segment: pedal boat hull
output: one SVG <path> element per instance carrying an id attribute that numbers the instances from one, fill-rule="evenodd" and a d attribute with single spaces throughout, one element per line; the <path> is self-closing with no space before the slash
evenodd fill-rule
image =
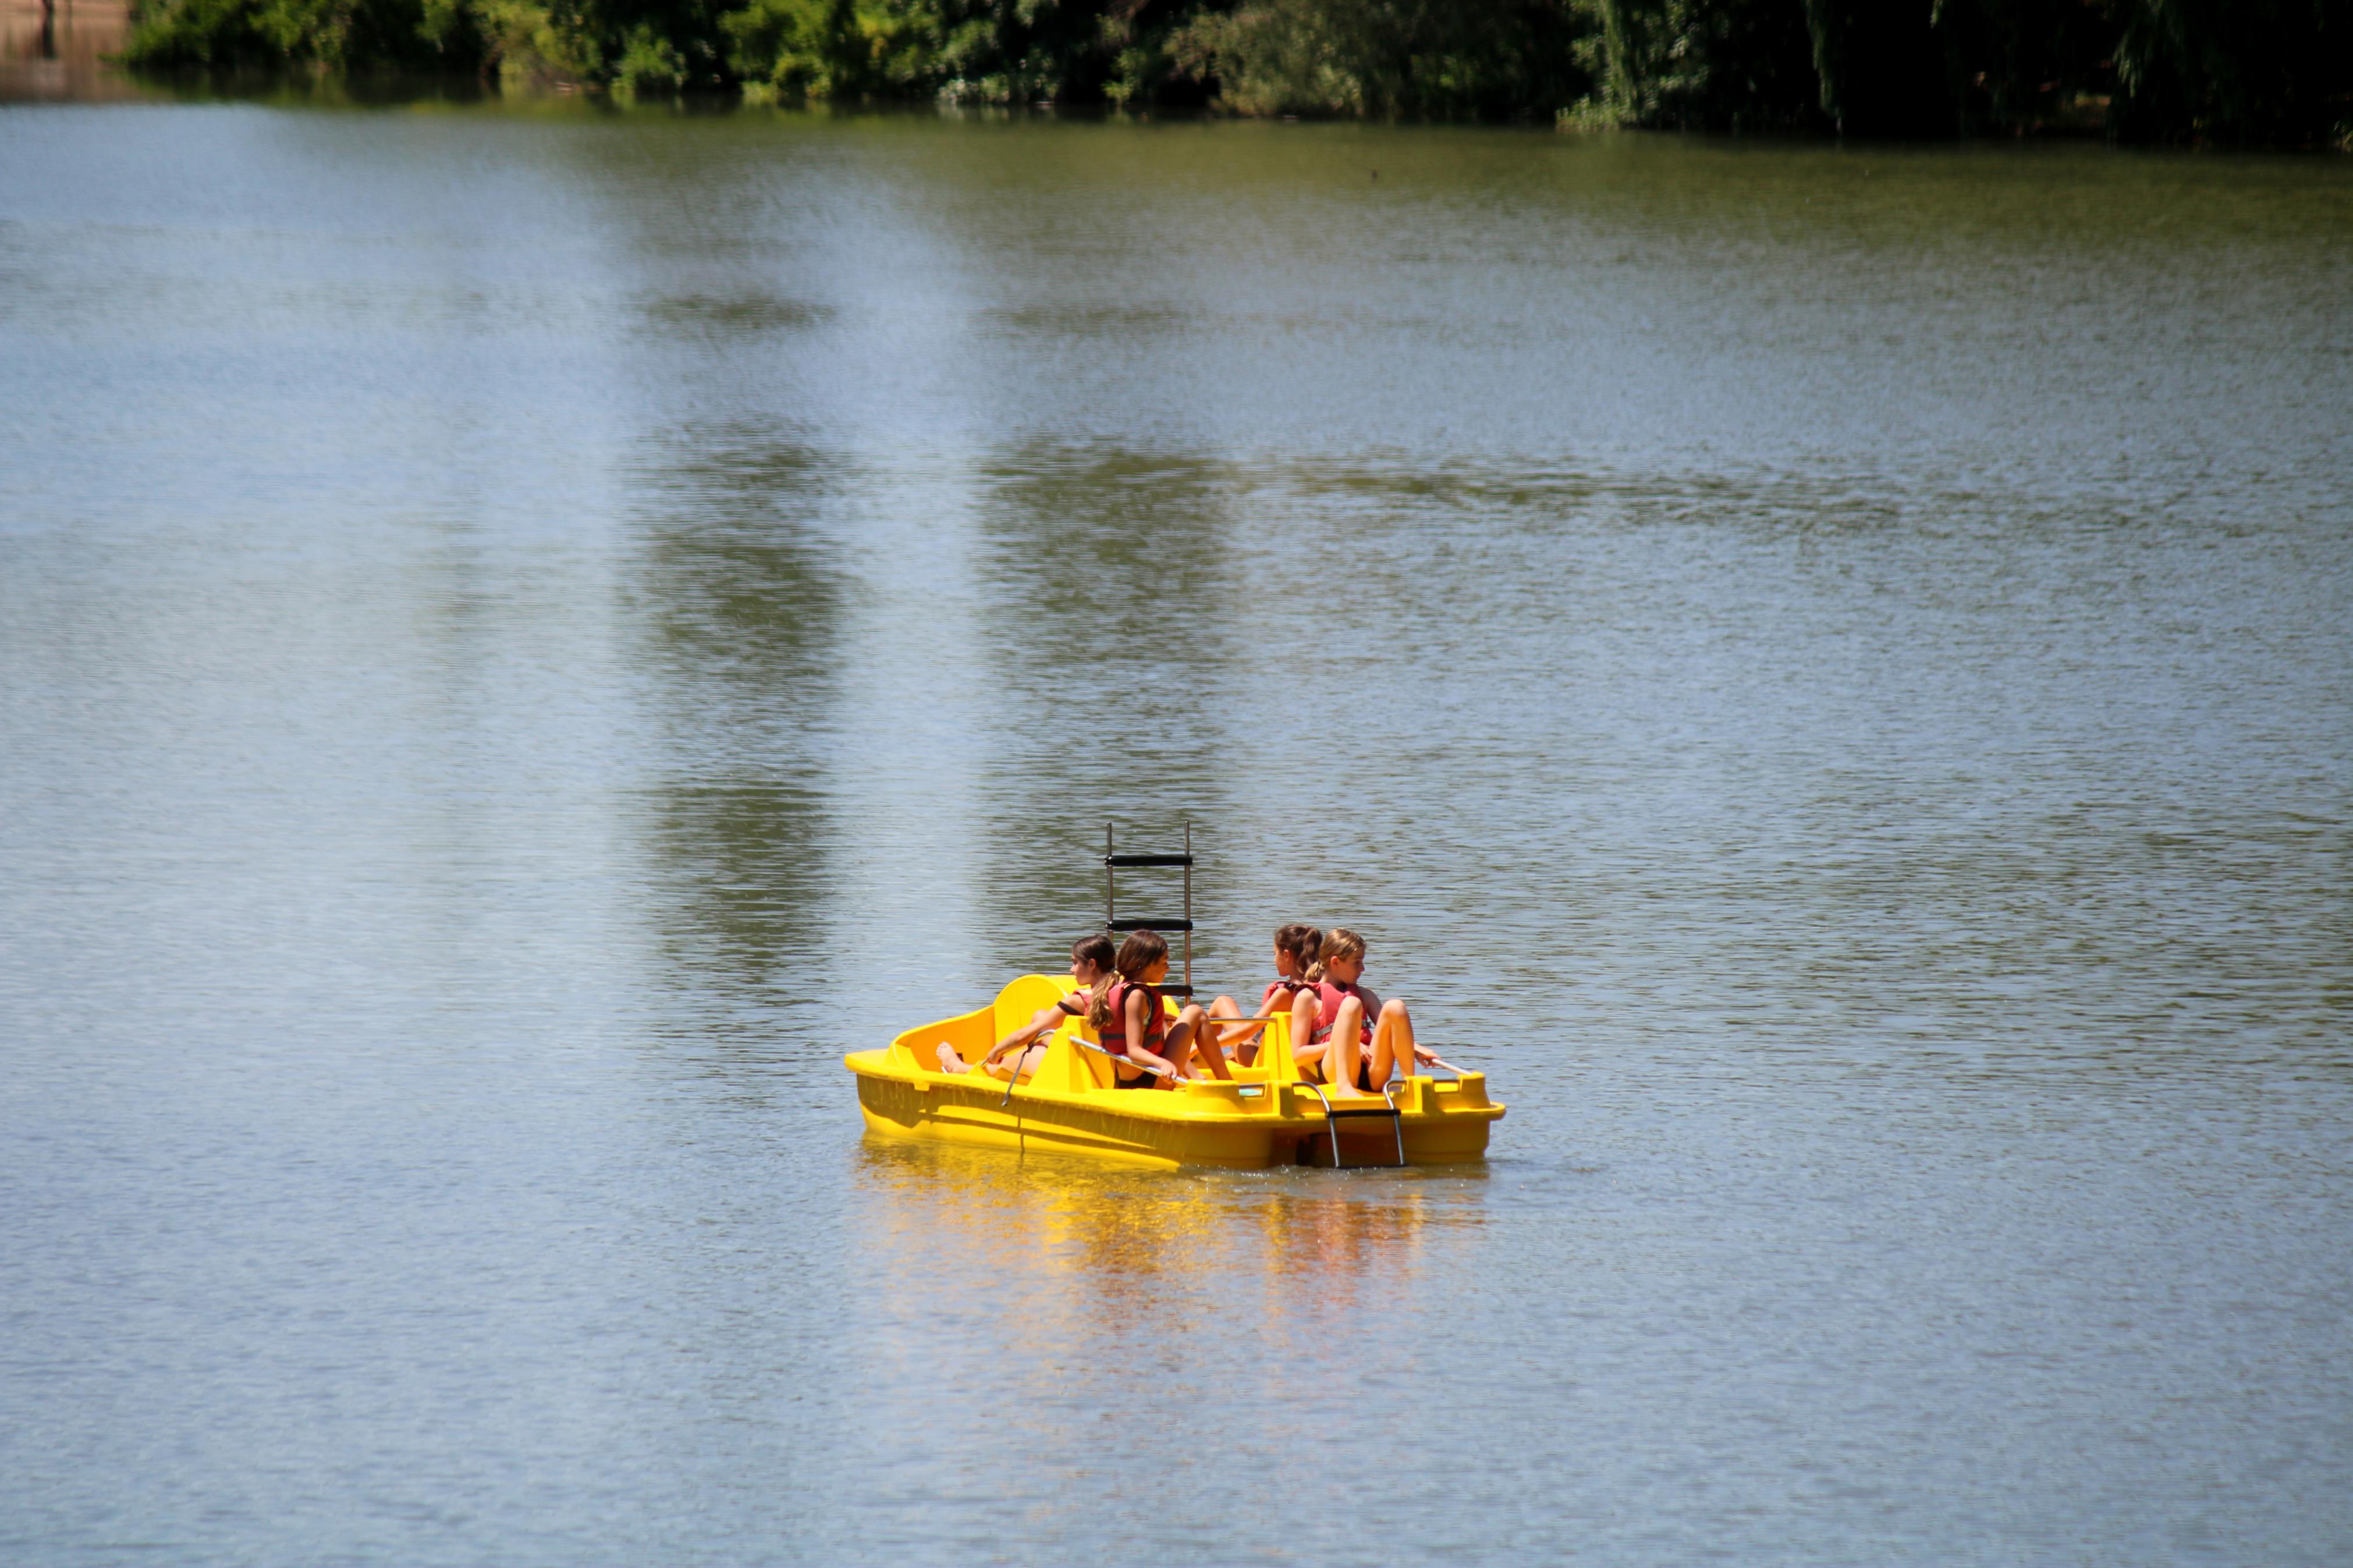
<path id="1" fill-rule="evenodd" d="M 1072 989 L 1067 979 L 1029 974 L 1008 984 L 991 1006 L 906 1031 L 882 1049 L 849 1053 L 843 1062 L 855 1077 L 865 1125 L 874 1135 L 1075 1155 L 1140 1166 L 1251 1168 L 1296 1163 L 1331 1165 L 1335 1131 L 1342 1165 L 1396 1164 L 1400 1142 L 1405 1164 L 1439 1165 L 1483 1159 L 1491 1129 L 1505 1109 L 1488 1100 L 1482 1073 L 1448 1080 L 1419 1076 L 1394 1086 L 1389 1098 L 1326 1096 L 1342 1117 L 1329 1121 L 1316 1088 L 1303 1084 L 1291 1058 L 1287 1017 L 1270 1020 L 1254 1068 L 1237 1068 L 1234 1081 L 1195 1081 L 1172 1089 L 1118 1089 L 1108 1058 L 1082 1046 L 1094 1037 L 1080 1019 L 1058 1027 L 1035 1074 L 1015 1086 L 984 1074 L 939 1071 L 935 1047 L 945 1042 L 967 1062 L 977 1062 L 995 1043 Z M 1378 1108 L 1394 1103 L 1395 1120 Z"/>

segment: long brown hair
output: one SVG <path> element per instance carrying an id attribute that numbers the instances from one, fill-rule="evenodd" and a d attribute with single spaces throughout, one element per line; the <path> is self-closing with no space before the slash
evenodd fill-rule
<path id="1" fill-rule="evenodd" d="M 1141 984 L 1140 976 L 1155 963 L 1166 958 L 1168 951 L 1166 940 L 1148 929 L 1132 931 L 1118 948 L 1111 964 L 1114 971 L 1130 984 Z M 1105 984 L 1091 994 L 1087 1016 L 1089 1024 L 1099 1030 L 1109 1021 L 1111 984 Z"/>
<path id="2" fill-rule="evenodd" d="M 1309 970 L 1317 961 L 1324 935 L 1319 929 L 1303 923 L 1291 923 L 1281 927 L 1274 934 L 1273 944 L 1278 950 L 1293 956 L 1302 979 L 1305 979 Z"/>
<path id="3" fill-rule="evenodd" d="M 1367 951 L 1367 944 L 1362 936 L 1348 929 L 1336 927 L 1323 936 L 1315 959 L 1306 973 L 1311 983 L 1321 983 L 1324 979 L 1329 962 L 1335 958 L 1354 958 L 1361 960 Z"/>
<path id="4" fill-rule="evenodd" d="M 1091 963 L 1099 973 L 1098 980 L 1087 990 L 1084 1015 L 1091 1026 L 1100 1029 L 1108 1014 L 1105 1000 L 1113 979 L 1116 951 L 1108 935 L 1098 932 L 1082 936 L 1072 943 L 1071 952 L 1074 965 L 1081 961 Z"/>

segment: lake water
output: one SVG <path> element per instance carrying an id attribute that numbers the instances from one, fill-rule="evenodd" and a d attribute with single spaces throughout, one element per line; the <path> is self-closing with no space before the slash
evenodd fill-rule
<path id="1" fill-rule="evenodd" d="M 2353 163 L 2031 147 L 1915 151 L 1435 129 L 185 103 L 0 109 L 0 1555 L 23 1563 L 2344 1563 L 2353 1526 Z M 1271 928 L 1304 917 L 1367 933 L 1369 973 L 1512 1108 L 1477 1170 L 1147 1175 L 864 1141 L 841 1056 L 1046 968 L 1097 918 L 1104 821 L 1136 848 L 1195 833 L 1206 985 L 1259 984 Z"/>

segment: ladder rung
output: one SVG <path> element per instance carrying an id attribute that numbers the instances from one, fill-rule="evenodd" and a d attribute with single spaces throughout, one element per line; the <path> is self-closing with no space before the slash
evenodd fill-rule
<path id="1" fill-rule="evenodd" d="M 1109 930 L 1114 931 L 1132 931 L 1140 930 L 1189 931 L 1195 929 L 1194 922 L 1188 920 L 1166 920 L 1143 919 L 1139 920 L 1114 920 L 1107 922 Z"/>
<path id="2" fill-rule="evenodd" d="M 1335 1107 L 1327 1113 L 1331 1119 L 1377 1117 L 1395 1117 L 1399 1114 L 1395 1109 Z"/>
<path id="3" fill-rule="evenodd" d="M 1104 857 L 1104 864 L 1113 868 L 1163 867 L 1190 867 L 1196 862 L 1190 854 L 1111 854 Z"/>

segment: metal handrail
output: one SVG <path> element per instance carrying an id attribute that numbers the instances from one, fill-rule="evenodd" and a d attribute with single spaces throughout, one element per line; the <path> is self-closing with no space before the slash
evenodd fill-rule
<path id="1" fill-rule="evenodd" d="M 1341 1162 L 1336 1121 L 1342 1115 L 1360 1116 L 1388 1114 L 1392 1120 L 1397 1152 L 1397 1167 L 1406 1166 L 1402 1138 L 1402 1112 L 1392 1097 L 1398 1079 L 1383 1087 L 1383 1109 L 1335 1110 L 1322 1086 L 1304 1079 L 1292 1081 L 1289 1087 L 1314 1094 L 1324 1111 L 1333 1155 L 1333 1169 L 1347 1168 Z"/>
<path id="2" fill-rule="evenodd" d="M 1341 1169 L 1338 1135 L 1331 1104 L 1321 1087 L 1300 1079 L 1289 1085 L 1295 1089 L 1303 1089 L 1314 1094 L 1323 1106 L 1327 1120 L 1327 1135 L 1330 1139 L 1334 1170 Z"/>
<path id="3" fill-rule="evenodd" d="M 1393 1130 L 1396 1139 L 1397 1164 L 1400 1169 L 1407 1164 L 1402 1138 L 1402 1112 L 1394 1100 L 1394 1091 L 1399 1088 L 1409 1087 L 1409 1079 L 1397 1079 L 1385 1083 L 1383 1087 L 1383 1099 L 1388 1105 L 1393 1120 Z"/>

